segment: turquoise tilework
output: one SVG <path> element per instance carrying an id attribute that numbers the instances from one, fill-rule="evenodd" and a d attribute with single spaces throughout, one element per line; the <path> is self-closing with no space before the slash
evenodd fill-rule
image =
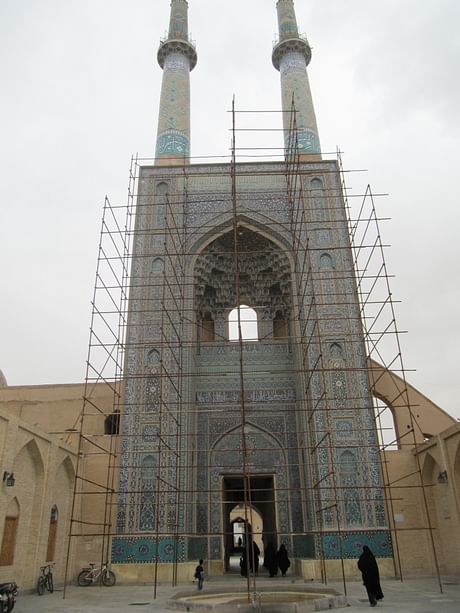
<path id="1" fill-rule="evenodd" d="M 304 131 L 298 130 L 297 137 L 297 151 L 293 151 L 293 153 L 320 153 L 320 145 L 318 136 L 313 131 L 307 130 Z M 289 148 L 293 147 L 292 143 L 289 143 L 289 134 L 286 137 L 286 146 L 288 149 L 287 153 L 290 154 Z"/>
<path id="2" fill-rule="evenodd" d="M 190 146 L 188 138 L 182 133 L 175 131 L 167 132 L 160 135 L 157 140 L 157 148 L 156 153 L 157 157 L 168 154 L 174 154 L 182 156 L 188 156 L 190 152 Z"/>
<path id="3" fill-rule="evenodd" d="M 181 538 L 176 540 L 171 537 L 162 537 L 158 539 L 158 547 L 157 540 L 153 537 L 115 537 L 112 542 L 112 563 L 150 563 L 157 562 L 174 562 L 176 557 L 178 561 L 185 561 L 185 541 Z"/>
<path id="4" fill-rule="evenodd" d="M 358 558 L 362 552 L 363 545 L 367 545 L 372 551 L 376 557 L 392 557 L 393 555 L 391 536 L 388 531 L 362 531 L 364 532 L 342 533 L 329 533 L 322 536 L 323 548 L 323 554 L 325 559 Z"/>

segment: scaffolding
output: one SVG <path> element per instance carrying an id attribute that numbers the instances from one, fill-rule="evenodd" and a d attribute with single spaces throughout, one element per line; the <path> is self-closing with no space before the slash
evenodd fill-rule
<path id="1" fill-rule="evenodd" d="M 322 581 L 328 583 L 330 571 L 324 545 L 333 525 L 339 548 L 348 526 L 349 507 L 373 509 L 376 532 L 390 532 L 396 576 L 404 579 L 404 548 L 399 544 L 406 530 L 395 521 L 394 505 L 402 492 L 416 488 L 423 506 L 421 523 L 408 531 L 427 534 L 438 580 L 439 570 L 427 498 L 418 453 L 414 453 L 415 471 L 393 477 L 390 454 L 396 449 L 416 449 L 424 440 L 409 393 L 382 238 L 374 195 L 368 185 L 364 194 L 350 196 L 340 151 L 334 161 L 322 165 L 321 174 L 340 178 L 326 187 L 314 182 L 319 173 L 317 162 L 310 162 L 298 150 L 295 107 L 291 110 L 291 125 L 284 149 L 239 146 L 239 133 L 252 133 L 251 128 L 237 128 L 237 117 L 253 112 L 237 111 L 233 103 L 231 155 L 226 163 L 204 164 L 198 159 L 200 181 L 220 180 L 226 187 L 225 207 L 214 205 L 223 193 L 211 193 L 204 224 L 190 223 L 203 193 L 196 193 L 196 165 L 175 165 L 173 176 L 181 189 L 156 193 L 154 214 L 149 180 L 142 172 L 152 161 L 132 158 L 126 206 L 114 206 L 105 200 L 93 301 L 84 400 L 80 423 L 78 458 L 66 570 L 66 583 L 72 578 L 74 557 L 81 559 L 86 543 L 97 553 L 101 564 L 117 560 L 117 538 L 150 539 L 149 558 L 155 597 L 160 580 L 159 565 L 166 555 L 171 568 L 170 581 L 174 587 L 180 580 L 179 563 L 187 560 L 186 541 L 221 550 L 223 572 L 241 572 L 234 554 L 246 567 L 248 601 L 256 602 L 258 581 L 256 565 L 251 562 L 256 508 L 268 508 L 281 498 L 287 508 L 296 504 L 309 518 L 303 529 L 309 533 L 320 564 Z M 251 377 L 261 377 L 260 364 L 255 369 L 247 355 L 252 346 L 245 336 L 246 259 L 274 255 L 266 240 L 249 252 L 243 236 L 257 193 L 244 190 L 248 180 L 274 181 L 270 213 L 282 207 L 286 216 L 281 223 L 267 213 L 264 230 L 268 236 L 281 224 L 290 244 L 278 258 L 282 269 L 290 262 L 290 309 L 277 311 L 272 330 L 260 321 L 257 339 L 281 358 L 274 377 L 296 380 L 296 395 L 263 405 L 250 385 Z M 189 260 L 198 261 L 206 247 L 215 259 L 231 257 L 237 334 L 231 341 L 227 329 L 197 310 L 197 275 Z M 283 483 L 264 477 L 254 459 L 253 415 L 273 414 L 281 401 L 292 405 L 293 420 L 284 432 L 289 471 L 298 476 Z M 197 402 L 200 377 L 206 377 L 196 364 L 219 345 L 236 358 L 230 370 L 223 361 L 208 373 L 218 379 L 226 376 L 238 381 L 237 390 L 213 405 Z M 233 407 L 239 420 L 221 449 L 197 449 L 197 431 L 204 416 L 214 411 L 222 417 Z M 362 458 L 378 457 L 381 488 L 370 488 L 356 482 L 346 452 L 365 438 L 370 443 Z M 210 480 L 202 489 L 196 471 L 213 468 L 211 454 L 235 452 L 234 468 L 225 473 L 227 492 L 216 502 Z M 343 455 L 337 454 L 336 406 L 344 413 L 366 415 L 375 409 L 375 420 L 363 439 L 363 419 L 351 420 Z M 347 229 L 347 238 L 331 250 L 313 245 L 310 236 L 330 227 Z M 341 342 L 331 342 L 329 313 L 336 309 L 347 321 L 339 335 Z M 408 429 L 395 432 L 386 417 L 399 408 L 407 412 Z M 210 518 L 228 516 L 231 509 L 239 510 L 239 516 L 216 531 Z M 198 252 L 190 252 L 190 236 L 198 231 L 209 237 Z M 374 407 L 347 382 L 364 379 Z M 383 400 L 378 389 L 391 370 L 392 398 Z M 346 553 L 340 549 L 338 557 L 345 594 L 347 590 Z M 223 234 L 221 218 L 225 218 L 230 252 L 214 241 Z M 302 536 L 292 525 L 281 533 L 292 545 Z M 364 362 L 344 358 L 361 345 Z M 368 459 L 359 468 L 367 475 L 373 470 Z M 198 530 L 200 513 L 207 517 L 207 528 Z M 258 314 L 268 305 L 251 304 Z M 273 288 L 273 305 L 282 302 Z M 260 457 L 272 450 L 258 446 Z M 242 532 L 234 533 L 234 522 Z"/>

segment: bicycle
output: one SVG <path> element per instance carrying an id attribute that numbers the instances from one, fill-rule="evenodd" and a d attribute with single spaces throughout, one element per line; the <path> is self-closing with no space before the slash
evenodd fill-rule
<path id="1" fill-rule="evenodd" d="M 88 586 L 100 580 L 104 586 L 110 587 L 115 585 L 116 580 L 115 573 L 107 568 L 107 563 L 103 564 L 101 569 L 95 567 L 95 563 L 89 563 L 89 567 L 83 568 L 76 579 L 79 586 Z"/>
<path id="2" fill-rule="evenodd" d="M 46 588 L 51 594 L 54 590 L 54 585 L 53 580 L 52 567 L 56 564 L 53 562 L 41 567 L 41 574 L 38 579 L 37 584 L 37 592 L 39 596 L 43 595 Z"/>

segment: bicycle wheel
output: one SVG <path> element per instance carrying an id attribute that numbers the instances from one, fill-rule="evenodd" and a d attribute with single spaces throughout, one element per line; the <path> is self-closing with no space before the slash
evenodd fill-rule
<path id="1" fill-rule="evenodd" d="M 91 577 L 88 575 L 90 575 L 90 571 L 86 569 L 87 570 L 83 569 L 79 574 L 77 578 L 77 582 L 79 586 L 87 586 L 91 585 L 92 581 Z"/>
<path id="2" fill-rule="evenodd" d="M 102 582 L 104 586 L 108 586 L 109 587 L 115 585 L 116 579 L 114 572 L 110 570 L 107 569 L 103 572 L 102 577 Z"/>
<path id="3" fill-rule="evenodd" d="M 49 572 L 47 576 L 47 588 L 50 593 L 53 593 L 54 591 L 54 587 L 53 576 L 51 572 Z"/>
<path id="4" fill-rule="evenodd" d="M 37 592 L 40 596 L 44 594 L 45 590 L 45 583 L 46 579 L 42 576 L 40 576 L 37 583 Z"/>

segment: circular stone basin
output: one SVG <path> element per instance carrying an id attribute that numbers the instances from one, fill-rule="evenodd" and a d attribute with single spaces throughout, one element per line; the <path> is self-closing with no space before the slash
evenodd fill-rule
<path id="1" fill-rule="evenodd" d="M 332 591 L 325 592 L 292 590 L 272 591 L 258 591 L 255 595 L 251 594 L 249 603 L 247 593 L 223 592 L 212 592 L 196 594 L 178 594 L 169 601 L 169 605 L 177 609 L 188 611 L 217 611 L 221 613 L 231 612 L 248 613 L 254 613 L 254 611 L 263 611 L 267 613 L 301 613 L 309 611 L 328 610 L 347 606 L 347 599 Z"/>

